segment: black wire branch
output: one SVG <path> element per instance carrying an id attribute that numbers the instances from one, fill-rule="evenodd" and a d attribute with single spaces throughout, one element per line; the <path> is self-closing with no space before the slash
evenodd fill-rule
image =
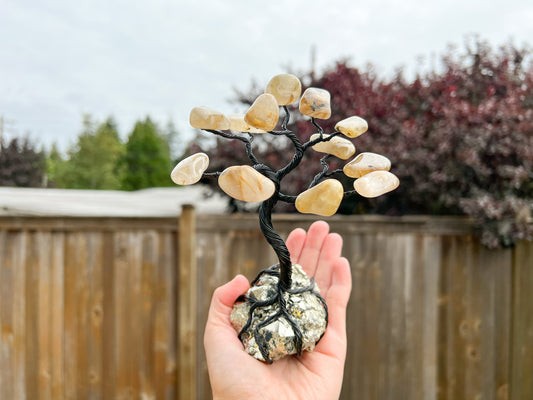
<path id="1" fill-rule="evenodd" d="M 261 164 L 260 163 L 253 153 L 252 147 L 253 135 L 248 134 L 248 138 L 225 132 L 217 130 L 212 130 L 206 129 L 205 131 L 212 133 L 216 135 L 229 139 L 239 140 L 245 144 L 246 152 L 249 158 L 253 165 Z"/>
<path id="2" fill-rule="evenodd" d="M 287 125 L 290 119 L 290 114 L 288 109 L 286 105 L 285 106 L 284 104 L 283 109 L 285 113 L 285 114 L 284 118 L 282 122 L 282 130 L 287 131 Z"/>
<path id="3" fill-rule="evenodd" d="M 353 190 L 352 191 L 348 191 L 344 192 L 343 198 L 345 199 L 355 195 L 360 195 L 356 192 L 358 191 Z"/>
<path id="4" fill-rule="evenodd" d="M 310 147 L 322 142 L 327 142 L 333 139 L 333 138 L 343 133 L 337 131 L 333 133 L 326 137 L 322 135 L 319 137 L 313 140 L 311 140 L 303 144 L 304 151 L 308 149 Z"/>
<path id="5" fill-rule="evenodd" d="M 291 133 L 291 132 L 287 127 L 288 123 L 290 119 L 290 113 L 287 107 L 288 106 L 282 106 L 283 109 L 285 113 L 281 126 L 282 131 L 277 131 L 273 130 L 268 132 L 275 135 L 286 135 L 287 133 Z"/>
<path id="6" fill-rule="evenodd" d="M 223 173 L 221 172 L 211 172 L 209 173 L 203 173 L 202 176 L 204 178 L 209 178 L 213 177 L 217 178 Z"/>
<path id="7" fill-rule="evenodd" d="M 280 267 L 279 289 L 285 291 L 291 288 L 292 280 L 292 263 L 288 249 L 284 241 L 273 228 L 271 217 L 273 208 L 277 201 L 277 197 L 276 194 L 261 204 L 259 212 L 259 219 L 261 231 L 278 256 Z M 279 193 L 279 188 L 277 190 Z"/>
<path id="8" fill-rule="evenodd" d="M 291 140 L 295 148 L 295 153 L 292 160 L 283 168 L 278 171 L 276 175 L 277 179 L 280 180 L 284 177 L 295 168 L 299 165 L 303 157 L 305 150 L 297 136 L 291 131 L 286 131 L 288 132 L 284 134 Z"/>
<path id="9" fill-rule="evenodd" d="M 343 173 L 345 172 L 341 169 L 338 169 L 331 171 L 324 175 L 327 177 L 329 177 L 339 173 Z"/>
<path id="10" fill-rule="evenodd" d="M 296 200 L 297 196 L 287 195 L 286 195 L 282 193 L 278 193 L 278 200 L 287 203 L 294 204 Z"/>
<path id="11" fill-rule="evenodd" d="M 323 167 L 323 170 L 315 176 L 308 188 L 309 189 L 317 185 L 320 180 L 327 174 L 329 170 L 329 166 L 328 161 L 332 156 L 328 154 L 328 155 L 325 156 L 321 158 L 320 162 Z"/>
<path id="12" fill-rule="evenodd" d="M 280 181 L 277 177 L 277 175 L 272 169 L 263 164 L 259 164 L 253 167 L 259 172 L 274 182 L 275 186 L 275 192 L 270 198 L 262 202 L 259 211 L 259 216 L 260 228 L 267 241 L 272 247 L 279 259 L 280 271 L 280 278 L 279 280 L 280 290 L 285 290 L 291 288 L 292 263 L 288 249 L 284 241 L 278 233 L 273 229 L 272 218 L 272 211 L 278 200 L 278 196 L 280 191 Z"/>
<path id="13" fill-rule="evenodd" d="M 318 129 L 318 133 L 319 133 L 321 137 L 324 133 L 323 129 L 316 121 L 314 117 L 312 117 L 311 120 L 312 124 Z"/>

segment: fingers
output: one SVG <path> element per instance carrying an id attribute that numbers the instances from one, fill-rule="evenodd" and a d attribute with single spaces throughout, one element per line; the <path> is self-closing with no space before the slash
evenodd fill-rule
<path id="1" fill-rule="evenodd" d="M 298 262 L 304 269 L 309 276 L 314 277 L 317 269 L 319 257 L 324 242 L 329 232 L 329 225 L 323 221 L 317 221 L 312 224 L 309 229 L 302 249 L 300 255 Z"/>
<path id="2" fill-rule="evenodd" d="M 347 259 L 341 256 L 332 266 L 332 279 L 331 284 L 325 294 L 326 300 L 334 309 L 345 310 L 350 296 L 352 286 L 350 265 Z"/>
<path id="3" fill-rule="evenodd" d="M 335 233 L 330 233 L 325 237 L 317 262 L 317 266 L 314 277 L 320 288 L 326 290 L 330 287 L 334 270 L 333 266 L 341 256 L 343 241 L 341 236 Z"/>
<path id="4" fill-rule="evenodd" d="M 317 346 L 317 351 L 329 354 L 339 354 L 338 349 L 346 346 L 346 309 L 350 295 L 352 285 L 351 280 L 351 274 L 349 262 L 346 258 L 340 257 L 332 264 L 331 284 L 327 291 L 323 292 L 328 308 L 329 320 L 327 329 L 324 336 Z"/>
<path id="5" fill-rule="evenodd" d="M 298 264 L 302 249 L 306 240 L 307 234 L 303 229 L 297 228 L 290 233 L 286 241 L 286 245 L 289 251 L 291 256 L 291 260 L 293 264 Z"/>

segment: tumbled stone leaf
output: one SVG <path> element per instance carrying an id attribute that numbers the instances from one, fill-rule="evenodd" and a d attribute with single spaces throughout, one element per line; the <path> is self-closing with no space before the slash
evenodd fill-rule
<path id="1" fill-rule="evenodd" d="M 246 166 L 233 166 L 226 169 L 222 172 L 218 179 L 218 184 L 223 191 L 230 196 L 238 200 L 249 202 L 258 202 L 266 200 L 274 194 L 275 190 L 275 183 L 251 167 Z"/>
<path id="2" fill-rule="evenodd" d="M 330 93 L 326 90 L 318 88 L 308 88 L 304 93 L 300 101 L 299 105 L 299 109 L 302 114 L 315 118 L 322 119 L 327 119 L 331 116 L 330 97 Z"/>
<path id="3" fill-rule="evenodd" d="M 376 171 L 389 171 L 391 167 L 391 162 L 387 157 L 374 153 L 369 152 L 365 152 L 360 154 L 354 159 L 344 166 L 343 171 L 346 175 L 352 178 L 359 178 L 371 172 Z"/>
<path id="4" fill-rule="evenodd" d="M 198 129 L 225 130 L 229 129 L 229 119 L 222 113 L 216 110 L 206 107 L 202 106 L 200 107 L 196 107 L 191 110 L 189 118 L 190 124 L 193 127 Z"/>
<path id="5" fill-rule="evenodd" d="M 338 131 L 351 138 L 354 138 L 360 136 L 368 130 L 368 125 L 367 121 L 360 117 L 356 116 L 353 116 L 340 121 L 335 125 L 335 130 Z"/>
<path id="6" fill-rule="evenodd" d="M 271 131 L 276 127 L 279 117 L 279 107 L 275 97 L 269 93 L 264 93 L 257 97 L 256 99 L 244 116 L 244 121 L 250 126 L 267 131 Z"/>
<path id="7" fill-rule="evenodd" d="M 302 213 L 313 214 L 323 216 L 331 216 L 336 212 L 343 198 L 344 192 L 342 184 L 338 181 L 334 179 L 327 179 L 317 185 L 303 192 L 297 196 L 295 204 L 297 210 Z"/>
<path id="8" fill-rule="evenodd" d="M 252 127 L 245 122 L 243 114 L 231 114 L 227 116 L 230 122 L 230 126 L 229 129 L 236 132 L 259 133 L 264 133 L 267 131 L 262 130 Z"/>
<path id="9" fill-rule="evenodd" d="M 227 115 L 228 119 L 229 119 L 230 125 L 229 129 L 236 132 L 245 132 L 248 130 L 249 126 L 244 120 L 244 115 L 242 114 L 231 114 Z"/>
<path id="10" fill-rule="evenodd" d="M 376 197 L 396 189 L 399 185 L 399 179 L 392 173 L 385 171 L 375 171 L 369 173 L 354 181 L 354 188 L 362 197 L 372 198 Z"/>
<path id="11" fill-rule="evenodd" d="M 180 161 L 171 172 L 171 178 L 173 182 L 179 185 L 190 185 L 198 182 L 209 165 L 209 157 L 204 153 L 196 153 Z"/>
<path id="12" fill-rule="evenodd" d="M 327 141 L 318 143 L 311 147 L 316 151 L 333 155 L 341 159 L 345 160 L 352 156 L 356 151 L 355 147 L 352 142 L 346 139 L 336 136 Z M 321 134 L 312 134 L 310 140 L 315 140 L 319 138 Z M 331 135 L 323 134 L 324 139 L 328 138 Z"/>
<path id="13" fill-rule="evenodd" d="M 295 76 L 291 74 L 282 74 L 274 76 L 267 85 L 265 92 L 274 95 L 277 101 L 278 105 L 288 105 L 293 103 L 297 101 L 300 96 L 301 92 L 301 83 L 299 79 Z"/>

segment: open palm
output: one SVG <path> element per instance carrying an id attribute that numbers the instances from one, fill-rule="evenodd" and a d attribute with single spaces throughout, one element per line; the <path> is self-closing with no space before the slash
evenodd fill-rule
<path id="1" fill-rule="evenodd" d="M 307 233 L 300 228 L 291 232 L 286 243 L 291 255 L 292 262 L 301 265 L 310 277 L 314 277 L 328 306 L 329 322 L 327 330 L 313 352 L 305 352 L 300 356 L 288 356 L 269 365 L 255 359 L 246 353 L 230 322 L 230 314 L 235 300 L 249 288 L 248 280 L 241 275 L 215 290 L 212 299 L 205 331 L 204 343 L 214 400 L 223 399 L 338 399 L 341 389 L 346 350 L 346 307 L 351 289 L 351 279 L 349 263 L 346 258 L 341 257 L 342 239 L 338 234 L 329 233 L 329 225 L 321 220 L 312 224 Z"/>

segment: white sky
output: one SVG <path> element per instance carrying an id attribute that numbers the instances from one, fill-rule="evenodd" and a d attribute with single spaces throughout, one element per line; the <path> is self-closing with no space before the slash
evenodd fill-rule
<path id="1" fill-rule="evenodd" d="M 6 120 L 6 137 L 29 133 L 31 138 L 46 146 L 56 141 L 62 150 L 73 142 L 81 129 L 82 113 L 90 113 L 99 121 L 112 114 L 117 120 L 121 136 L 125 138 L 136 120 L 149 115 L 163 126 L 172 119 L 186 141 L 190 136 L 188 113 L 194 106 L 205 105 L 227 112 L 243 111 L 226 101 L 233 96 L 233 88 L 248 89 L 252 79 L 265 86 L 271 76 L 287 71 L 287 66 L 299 71 L 309 71 L 311 47 L 316 46 L 316 64 L 318 73 L 341 58 L 349 57 L 352 65 L 362 67 L 369 61 L 382 73 L 391 73 L 397 66 L 415 67 L 420 56 L 428 60 L 443 53 L 450 42 L 462 46 L 467 35 L 476 34 L 496 47 L 511 40 L 517 45 L 533 44 L 533 0 L 376 0 L 368 1 L 346 0 L 336 1 L 174 0 L 0 0 L 0 116 Z"/>

